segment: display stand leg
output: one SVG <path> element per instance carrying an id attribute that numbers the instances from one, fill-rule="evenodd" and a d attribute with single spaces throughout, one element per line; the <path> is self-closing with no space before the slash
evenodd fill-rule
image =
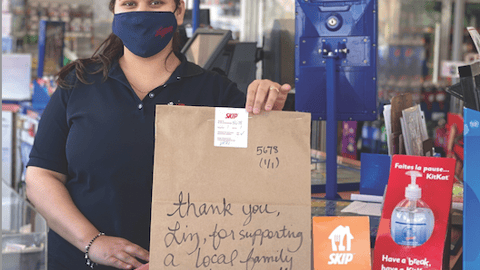
<path id="1" fill-rule="evenodd" d="M 330 200 L 334 200 L 338 198 L 337 191 L 337 128 L 336 105 L 336 98 L 337 92 L 336 81 L 337 77 L 336 70 L 336 57 L 326 57 L 327 84 L 326 99 L 327 108 L 326 141 L 326 199 Z"/>

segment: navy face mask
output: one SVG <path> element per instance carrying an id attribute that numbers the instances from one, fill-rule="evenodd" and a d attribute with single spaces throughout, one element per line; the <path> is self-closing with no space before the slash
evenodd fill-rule
<path id="1" fill-rule="evenodd" d="M 177 27 L 177 21 L 175 15 L 171 12 L 127 12 L 115 14 L 112 27 L 113 33 L 118 36 L 129 50 L 136 55 L 145 58 L 150 57 L 162 51 L 172 39 Z"/>

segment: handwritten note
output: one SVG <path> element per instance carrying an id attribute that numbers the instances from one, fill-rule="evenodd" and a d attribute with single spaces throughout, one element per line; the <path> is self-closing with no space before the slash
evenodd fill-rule
<path id="1" fill-rule="evenodd" d="M 204 203 L 196 202 L 192 194 L 180 192 L 177 201 L 168 206 L 165 225 L 168 230 L 164 230 L 163 243 L 159 243 L 164 251 L 163 267 L 186 269 L 237 269 L 287 269 L 301 269 L 302 263 L 296 255 L 308 242 L 309 234 L 305 235 L 303 231 L 299 230 L 289 222 L 285 223 L 281 212 L 276 207 L 266 204 L 261 205 L 253 204 L 233 204 L 225 198 L 219 203 Z"/>
<path id="2" fill-rule="evenodd" d="M 212 135 L 217 131 L 213 119 L 216 111 L 212 108 L 199 108 L 167 106 L 157 106 L 156 137 L 151 230 L 150 269 L 193 269 L 252 270 L 259 269 L 298 270 L 311 269 L 310 146 L 309 130 L 310 120 L 309 114 L 272 112 L 267 116 L 254 116 L 248 119 L 248 148 L 217 147 L 211 144 Z M 237 119 L 237 115 L 228 115 Z"/>

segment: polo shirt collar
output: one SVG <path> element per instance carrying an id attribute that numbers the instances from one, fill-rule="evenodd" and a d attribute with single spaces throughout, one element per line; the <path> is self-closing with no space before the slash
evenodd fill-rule
<path id="1" fill-rule="evenodd" d="M 198 76 L 204 73 L 204 70 L 199 66 L 195 64 L 188 61 L 187 60 L 184 54 L 177 52 L 179 53 L 175 53 L 181 62 L 180 64 L 172 74 L 170 78 L 165 82 L 168 84 L 177 81 L 181 78 Z M 108 75 L 108 77 L 115 79 L 121 82 L 127 86 L 129 86 L 128 81 L 124 73 L 119 64 L 118 58 L 111 65 Z"/>

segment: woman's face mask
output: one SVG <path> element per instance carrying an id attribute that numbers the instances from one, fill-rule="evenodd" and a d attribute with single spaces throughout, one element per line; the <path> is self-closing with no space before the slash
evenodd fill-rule
<path id="1" fill-rule="evenodd" d="M 172 39 L 173 35 L 177 28 L 177 20 L 173 12 L 141 11 L 134 11 L 115 14 L 112 26 L 113 33 L 121 39 L 125 47 L 126 47 L 134 54 L 143 58 L 147 58 L 157 54 L 163 50 L 169 43 Z"/>

